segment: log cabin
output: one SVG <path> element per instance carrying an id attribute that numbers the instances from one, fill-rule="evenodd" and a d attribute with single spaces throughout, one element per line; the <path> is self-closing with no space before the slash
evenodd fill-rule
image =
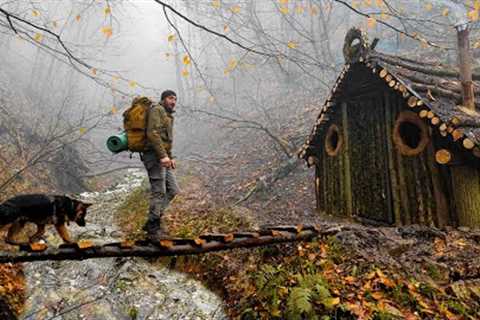
<path id="1" fill-rule="evenodd" d="M 459 68 L 428 61 L 417 61 L 407 58 L 382 53 L 375 50 L 377 39 L 370 44 L 366 34 L 359 29 L 353 28 L 346 35 L 343 51 L 345 63 L 330 93 L 321 107 L 313 129 L 299 153 L 300 157 L 306 160 L 308 165 L 315 168 L 315 186 L 317 207 L 320 212 L 347 217 L 377 225 L 399 225 L 418 224 L 441 227 L 446 225 L 457 226 L 480 227 L 480 114 L 473 109 L 480 102 L 472 93 L 470 107 L 466 107 Z M 478 87 L 479 75 L 474 74 L 470 85 Z"/>

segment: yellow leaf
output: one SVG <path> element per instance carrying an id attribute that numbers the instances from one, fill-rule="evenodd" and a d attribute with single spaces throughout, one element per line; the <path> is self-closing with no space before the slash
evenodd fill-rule
<path id="1" fill-rule="evenodd" d="M 101 28 L 101 32 L 108 38 L 112 36 L 113 32 L 112 28 L 110 26 L 106 26 Z"/>
<path id="2" fill-rule="evenodd" d="M 80 128 L 79 129 L 80 134 L 82 134 L 82 135 L 86 133 L 87 129 L 87 128 L 82 127 Z"/>
<path id="3" fill-rule="evenodd" d="M 137 86 L 137 82 L 133 80 L 132 80 L 130 81 L 129 82 L 129 86 L 133 88 Z"/>
<path id="4" fill-rule="evenodd" d="M 474 9 L 478 11 L 480 10 L 480 0 L 475 0 L 474 5 Z"/>
<path id="5" fill-rule="evenodd" d="M 231 58 L 228 63 L 228 69 L 233 70 L 235 69 L 238 63 L 236 59 L 235 58 Z"/>
<path id="6" fill-rule="evenodd" d="M 241 11 L 241 7 L 238 5 L 234 5 L 236 6 L 232 6 L 230 9 L 232 13 L 237 14 Z"/>
<path id="7" fill-rule="evenodd" d="M 281 6 L 279 9 L 279 11 L 283 14 L 288 14 L 289 10 L 287 6 Z"/>
<path id="8" fill-rule="evenodd" d="M 444 16 L 448 16 L 449 12 L 449 10 L 450 9 L 446 8 L 442 11 L 442 15 Z"/>
<path id="9" fill-rule="evenodd" d="M 38 17 L 40 14 L 41 13 L 37 10 L 32 10 L 32 14 L 34 17 Z"/>
<path id="10" fill-rule="evenodd" d="M 224 32 L 228 32 L 229 28 L 228 25 L 224 25 L 223 30 L 224 28 Z"/>
<path id="11" fill-rule="evenodd" d="M 298 47 L 298 44 L 297 43 L 293 41 L 289 41 L 287 45 L 289 48 L 294 49 Z"/>
<path id="12" fill-rule="evenodd" d="M 480 48 L 480 41 L 476 41 L 473 46 L 474 49 L 476 49 Z"/>
<path id="13" fill-rule="evenodd" d="M 189 76 L 190 73 L 189 72 L 186 68 L 182 70 L 181 75 L 185 77 Z"/>
<path id="14" fill-rule="evenodd" d="M 41 42 L 43 38 L 42 34 L 38 33 L 35 33 L 34 38 L 35 41 L 37 42 Z"/>
<path id="15" fill-rule="evenodd" d="M 112 77 L 113 82 L 114 81 L 118 81 L 120 78 L 120 77 L 116 75 Z"/>
<path id="16" fill-rule="evenodd" d="M 185 55 L 183 58 L 183 63 L 184 65 L 188 65 L 192 62 L 191 61 L 188 55 Z"/>
<path id="17" fill-rule="evenodd" d="M 290 1 L 287 0 L 279 0 L 279 3 L 283 5 L 289 4 L 287 3 Z"/>
<path id="18" fill-rule="evenodd" d="M 75 19 L 77 22 L 80 21 L 81 17 L 80 15 L 76 15 Z"/>
<path id="19" fill-rule="evenodd" d="M 314 5 L 313 4 L 310 8 L 310 14 L 313 16 L 318 15 L 319 11 L 318 6 Z"/>
<path id="20" fill-rule="evenodd" d="M 366 7 L 370 7 L 372 4 L 372 0 L 364 0 L 364 4 Z"/>
<path id="21" fill-rule="evenodd" d="M 338 297 L 327 298 L 324 302 L 324 304 L 327 309 L 331 309 L 340 303 L 340 298 Z"/>
<path id="22" fill-rule="evenodd" d="M 371 297 L 372 297 L 376 300 L 381 300 L 383 298 L 383 294 L 380 292 L 379 291 L 371 293 Z"/>
<path id="23" fill-rule="evenodd" d="M 358 1 L 354 0 L 352 0 L 351 6 L 353 7 L 351 8 L 358 9 L 359 5 Z"/>
<path id="24" fill-rule="evenodd" d="M 213 0 L 212 2 L 212 6 L 217 9 L 220 8 L 221 4 L 220 0 Z"/>
<path id="25" fill-rule="evenodd" d="M 92 68 L 91 71 L 93 75 L 96 75 L 97 73 L 97 69 L 96 68 Z"/>
<path id="26" fill-rule="evenodd" d="M 117 109 L 115 106 L 112 106 L 111 111 L 112 115 L 113 114 L 117 113 L 118 110 Z"/>
<path id="27" fill-rule="evenodd" d="M 376 0 L 376 5 L 379 7 L 383 6 L 384 4 L 383 0 Z"/>
<path id="28" fill-rule="evenodd" d="M 479 11 L 475 10 L 471 10 L 473 11 L 468 12 L 468 18 L 472 21 L 477 21 L 479 18 Z"/>
<path id="29" fill-rule="evenodd" d="M 299 5 L 297 5 L 295 9 L 295 12 L 298 14 L 303 14 L 305 9 L 303 6 Z"/>
<path id="30" fill-rule="evenodd" d="M 377 22 L 375 18 L 370 17 L 370 18 L 367 19 L 367 24 L 368 28 L 375 28 Z"/>
<path id="31" fill-rule="evenodd" d="M 433 7 L 432 3 L 427 3 L 425 6 L 425 10 L 427 11 L 431 11 L 433 8 Z"/>
<path id="32" fill-rule="evenodd" d="M 111 14 L 111 10 L 110 6 L 108 6 L 104 9 L 104 13 L 107 17 L 107 15 Z"/>

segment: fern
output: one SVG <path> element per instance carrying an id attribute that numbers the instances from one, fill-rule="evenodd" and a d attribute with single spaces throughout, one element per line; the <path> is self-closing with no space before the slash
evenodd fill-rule
<path id="1" fill-rule="evenodd" d="M 302 314 L 307 313 L 305 314 L 310 314 L 313 310 L 313 306 L 311 303 L 311 298 L 312 292 L 310 288 L 300 287 L 294 287 L 291 291 L 287 301 L 287 306 L 288 310 L 287 311 L 291 319 L 301 319 Z"/>
<path id="2" fill-rule="evenodd" d="M 271 280 L 275 278 L 277 271 L 274 267 L 268 264 L 262 266 L 260 271 L 257 275 L 255 281 L 257 288 L 261 289 L 265 287 Z"/>

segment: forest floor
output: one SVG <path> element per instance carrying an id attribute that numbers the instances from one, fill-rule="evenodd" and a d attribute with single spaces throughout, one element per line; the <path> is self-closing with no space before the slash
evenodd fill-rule
<path id="1" fill-rule="evenodd" d="M 278 186 L 268 194 L 260 194 L 240 206 L 228 206 L 224 195 L 214 193 L 217 188 L 210 188 L 213 180 L 199 174 L 198 168 L 179 169 L 178 175 L 182 193 L 173 202 L 165 217 L 172 236 L 194 237 L 204 232 L 228 232 L 234 230 L 249 230 L 263 224 L 328 223 L 336 235 L 306 243 L 292 243 L 247 250 L 237 250 L 196 256 L 160 259 L 160 263 L 167 263 L 201 281 L 224 297 L 227 311 L 231 318 L 254 319 L 478 319 L 480 315 L 480 232 L 467 229 L 439 229 L 427 227 L 413 226 L 398 228 L 381 228 L 336 221 L 328 222 L 314 212 L 312 200 L 303 201 L 302 196 L 313 198 L 313 191 L 303 184 L 304 176 L 281 181 L 291 187 Z M 117 221 L 132 238 L 143 238 L 140 229 L 146 213 L 146 189 L 142 188 L 132 194 L 121 209 Z M 265 201 L 270 201 L 265 210 Z"/>

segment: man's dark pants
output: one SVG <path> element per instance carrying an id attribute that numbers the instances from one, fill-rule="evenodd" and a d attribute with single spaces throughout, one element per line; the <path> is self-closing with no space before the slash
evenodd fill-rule
<path id="1" fill-rule="evenodd" d="M 164 212 L 179 190 L 173 170 L 173 169 L 164 167 L 160 165 L 160 161 L 157 157 L 154 151 L 148 151 L 143 154 L 142 160 L 147 171 L 151 188 L 150 193 L 150 204 L 147 221 L 144 227 L 144 230 L 151 234 L 161 231 L 165 231 L 164 225 L 162 225 L 161 219 Z"/>

